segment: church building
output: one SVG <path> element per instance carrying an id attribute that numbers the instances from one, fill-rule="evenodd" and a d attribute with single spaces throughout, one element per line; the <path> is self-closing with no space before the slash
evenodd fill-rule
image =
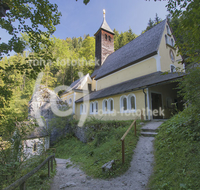
<path id="1" fill-rule="evenodd" d="M 182 57 L 177 54 L 177 49 L 175 46 L 175 39 L 171 31 L 168 21 L 166 19 L 147 31 L 116 51 L 114 51 L 114 33 L 107 23 L 105 17 L 105 10 L 102 24 L 95 34 L 95 39 L 96 43 L 95 48 L 95 56 L 99 64 L 95 66 L 94 71 L 91 76 L 89 74 L 72 83 L 70 91 L 63 92 L 61 99 L 69 103 L 73 110 L 74 117 L 79 120 L 82 116 L 93 117 L 104 120 L 130 120 L 141 117 L 141 112 L 146 120 L 159 119 L 164 119 L 169 118 L 174 111 L 176 106 L 178 109 L 182 109 L 181 99 L 177 95 L 177 90 L 176 88 L 178 83 L 176 80 L 181 78 L 184 74 L 184 64 L 182 64 Z"/>

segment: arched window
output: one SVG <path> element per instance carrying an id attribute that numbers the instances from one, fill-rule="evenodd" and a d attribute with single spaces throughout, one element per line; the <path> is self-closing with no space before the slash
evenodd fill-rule
<path id="1" fill-rule="evenodd" d="M 114 101 L 111 97 L 108 101 L 108 108 L 109 112 L 113 112 L 114 108 Z"/>
<path id="2" fill-rule="evenodd" d="M 92 101 L 90 104 L 90 114 L 93 114 L 94 112 L 94 103 Z"/>
<path id="3" fill-rule="evenodd" d="M 103 109 L 103 112 L 107 112 L 108 110 L 108 101 L 107 100 L 103 100 L 103 107 L 102 105 Z"/>
<path id="4" fill-rule="evenodd" d="M 81 104 L 80 107 L 80 114 L 86 114 L 87 111 L 86 104 Z"/>
<path id="5" fill-rule="evenodd" d="M 98 113 L 98 102 L 96 100 L 95 105 L 95 112 Z"/>
<path id="6" fill-rule="evenodd" d="M 105 38 L 107 41 L 107 34 L 105 34 Z"/>
<path id="7" fill-rule="evenodd" d="M 109 40 L 111 43 L 111 36 L 109 36 Z"/>
<path id="8" fill-rule="evenodd" d="M 171 35 L 170 29 L 168 25 L 166 25 L 167 30 L 167 34 L 170 35 Z"/>
<path id="9" fill-rule="evenodd" d="M 130 94 L 128 97 L 128 109 L 131 110 L 136 110 L 136 98 L 134 94 Z"/>
<path id="10" fill-rule="evenodd" d="M 171 39 L 171 44 L 172 48 L 174 45 L 174 41 L 175 40 Z"/>
<path id="11" fill-rule="evenodd" d="M 121 96 L 120 101 L 120 108 L 121 112 L 127 111 L 127 97 L 125 96 Z"/>
<path id="12" fill-rule="evenodd" d="M 68 102 L 70 106 L 71 102 L 72 104 L 72 99 L 70 98 Z"/>
<path id="13" fill-rule="evenodd" d="M 127 98 L 125 96 L 123 99 L 123 110 L 126 111 L 127 109 Z"/>
<path id="14" fill-rule="evenodd" d="M 176 72 L 176 67 L 174 65 L 170 65 L 170 71 L 173 72 L 171 73 Z"/>
<path id="15" fill-rule="evenodd" d="M 170 50 L 170 57 L 172 62 L 174 62 L 175 61 L 175 57 L 173 52 L 174 51 Z"/>

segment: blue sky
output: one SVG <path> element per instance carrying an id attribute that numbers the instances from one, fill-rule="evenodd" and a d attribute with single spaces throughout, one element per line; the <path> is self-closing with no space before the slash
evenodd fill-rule
<path id="1" fill-rule="evenodd" d="M 103 19 L 103 9 L 106 9 L 106 18 L 107 22 L 112 29 L 116 28 L 119 32 L 123 31 L 127 31 L 131 27 L 134 33 L 139 34 L 146 28 L 149 18 L 154 19 L 157 12 L 160 18 L 165 19 L 168 13 L 166 7 L 167 1 L 160 1 L 154 2 L 154 0 L 107 0 L 91 0 L 88 5 L 83 4 L 83 0 L 77 0 L 79 1 L 71 0 L 64 1 L 62 0 L 50 0 L 50 2 L 55 3 L 59 6 L 58 7 L 62 14 L 61 21 L 61 25 L 57 26 L 57 30 L 54 35 L 57 37 L 64 39 L 67 37 L 77 37 L 82 36 L 85 34 L 90 34 L 92 37 L 99 28 Z"/>
<path id="2" fill-rule="evenodd" d="M 107 22 L 112 29 L 116 28 L 119 32 L 123 31 L 127 31 L 130 26 L 134 33 L 138 35 L 146 28 L 149 18 L 154 19 L 157 12 L 160 18 L 165 19 L 168 13 L 166 7 L 167 1 L 160 1 L 154 2 L 154 0 L 106 0 L 92 0 L 87 5 L 83 4 L 83 0 L 48 0 L 52 3 L 56 3 L 60 12 L 62 13 L 60 24 L 56 26 L 57 30 L 54 34 L 57 38 L 65 39 L 68 37 L 77 37 L 84 36 L 84 34 L 88 34 L 91 36 L 93 36 L 100 26 L 103 20 L 103 9 L 106 9 L 106 18 Z M 0 29 L 0 36 L 2 42 L 6 42 L 10 38 L 8 34 L 4 31 Z"/>

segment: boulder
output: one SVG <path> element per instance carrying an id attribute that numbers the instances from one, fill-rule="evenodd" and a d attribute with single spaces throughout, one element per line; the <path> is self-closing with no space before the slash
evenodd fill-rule
<path id="1" fill-rule="evenodd" d="M 116 161 L 113 160 L 109 161 L 109 162 L 104 164 L 102 167 L 102 171 L 105 172 L 111 171 L 113 168 L 113 164 L 114 166 L 115 162 Z"/>

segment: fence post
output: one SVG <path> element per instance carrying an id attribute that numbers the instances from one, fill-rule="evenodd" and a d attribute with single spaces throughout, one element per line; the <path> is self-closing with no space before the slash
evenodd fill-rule
<path id="1" fill-rule="evenodd" d="M 123 165 L 125 161 L 125 153 L 124 140 L 122 140 L 122 161 Z"/>
<path id="2" fill-rule="evenodd" d="M 23 182 L 20 186 L 20 190 L 25 190 L 26 189 L 25 184 L 25 182 Z"/>
<path id="3" fill-rule="evenodd" d="M 136 128 L 136 122 L 135 120 L 134 126 L 135 132 L 135 137 L 137 135 Z"/>
<path id="4" fill-rule="evenodd" d="M 51 159 L 51 172 L 53 172 L 53 156 Z"/>
<path id="5" fill-rule="evenodd" d="M 50 160 L 48 160 L 48 177 L 50 177 Z"/>

